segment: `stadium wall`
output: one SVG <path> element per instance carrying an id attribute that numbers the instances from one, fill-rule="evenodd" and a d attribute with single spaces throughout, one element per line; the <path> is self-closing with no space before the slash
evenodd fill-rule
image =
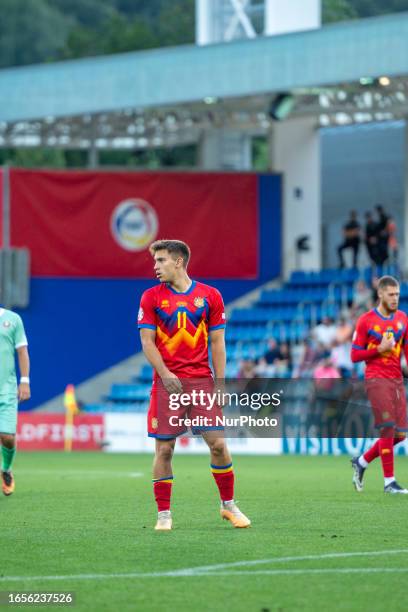
<path id="1" fill-rule="evenodd" d="M 181 198 L 194 198 L 195 191 L 191 187 L 192 175 L 200 182 L 211 214 L 205 215 L 199 201 L 181 221 L 173 212 L 177 207 L 177 197 L 170 207 L 159 199 L 166 196 L 165 182 L 171 177 L 174 190 L 174 175 L 168 173 L 108 173 L 110 181 L 119 185 L 117 190 L 100 186 L 98 181 L 107 179 L 104 173 L 41 172 L 13 170 L 11 176 L 12 246 L 31 248 L 34 274 L 31 280 L 31 295 L 29 308 L 17 311 L 23 318 L 28 336 L 32 363 L 32 399 L 20 407 L 24 410 L 30 410 L 61 393 L 68 383 L 78 384 L 123 360 L 141 350 L 136 320 L 140 297 L 143 291 L 154 284 L 151 260 L 146 247 L 143 253 L 142 277 L 130 269 L 136 256 L 130 251 L 108 243 L 112 239 L 107 229 L 111 223 L 113 212 L 127 199 L 136 200 L 146 198 L 140 182 L 144 180 L 145 190 L 151 189 L 152 180 L 161 177 L 160 198 L 155 191 L 148 196 L 156 211 L 159 227 L 156 237 L 179 237 L 188 241 L 193 227 L 194 239 L 191 271 L 197 279 L 214 285 L 222 292 L 226 304 L 281 274 L 281 175 L 198 173 L 178 174 Z M 99 262 L 91 261 L 100 255 L 104 262 L 122 257 L 123 268 L 116 268 L 115 278 L 101 277 L 99 267 L 96 279 L 82 273 Z M 205 269 L 205 260 L 193 269 L 194 256 L 201 253 L 203 248 L 221 272 L 210 277 L 199 273 Z M 241 204 L 239 187 L 246 184 L 250 191 L 238 236 L 233 230 L 240 226 Z M 241 262 L 247 255 L 255 265 L 253 273 L 241 274 Z M 83 218 L 81 205 L 88 206 L 90 198 L 94 208 Z M 248 206 L 252 206 L 256 224 L 252 227 L 248 215 Z M 59 269 L 66 271 L 64 276 L 52 276 L 48 271 Z M 218 180 L 215 200 L 208 185 Z M 73 263 L 78 272 L 75 276 L 67 274 Z M 223 276 L 223 264 L 230 266 Z M 104 199 L 109 191 L 109 206 Z M 252 255 L 246 251 L 251 248 L 255 249 Z M 70 181 L 77 183 L 74 191 Z M 98 233 L 104 238 L 98 243 Z"/>
<path id="2" fill-rule="evenodd" d="M 84 450 L 114 452 L 152 452 L 154 448 L 154 440 L 146 436 L 146 416 L 142 414 L 120 413 L 105 413 L 103 414 L 80 414 L 74 417 L 73 436 L 73 450 L 83 451 Z M 296 438 L 228 438 L 230 451 L 240 454 L 252 454 L 275 455 L 286 454 L 315 456 L 319 455 L 350 456 L 360 455 L 372 445 L 374 439 L 346 438 L 327 438 L 300 437 Z M 23 413 L 19 417 L 18 431 L 19 450 L 64 450 L 65 430 L 65 414 Z M 187 454 L 208 454 L 208 447 L 200 436 L 194 437 L 185 437 L 177 439 L 177 452 Z M 408 439 L 396 446 L 395 453 L 401 455 L 408 455 Z"/>

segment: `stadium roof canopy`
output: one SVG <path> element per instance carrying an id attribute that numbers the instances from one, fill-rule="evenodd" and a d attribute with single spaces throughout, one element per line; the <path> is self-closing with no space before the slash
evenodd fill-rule
<path id="1" fill-rule="evenodd" d="M 317 126 L 338 125 L 405 118 L 408 108 L 408 12 L 389 16 L 341 23 L 303 32 L 203 46 L 183 46 L 79 60 L 0 70 L 0 146 L 43 146 L 73 148 L 140 148 L 176 145 L 197 142 L 203 131 L 216 127 L 236 129 L 256 134 L 266 133 L 271 124 L 270 107 L 279 94 L 288 93 L 294 96 L 295 104 L 290 116 L 315 116 Z"/>

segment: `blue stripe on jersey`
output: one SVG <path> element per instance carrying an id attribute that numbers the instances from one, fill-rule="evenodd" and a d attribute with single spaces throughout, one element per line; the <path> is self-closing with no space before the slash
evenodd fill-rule
<path id="1" fill-rule="evenodd" d="M 371 329 L 367 331 L 368 335 L 372 335 L 373 336 L 379 340 L 383 339 L 382 338 L 382 335 L 379 333 Z"/>

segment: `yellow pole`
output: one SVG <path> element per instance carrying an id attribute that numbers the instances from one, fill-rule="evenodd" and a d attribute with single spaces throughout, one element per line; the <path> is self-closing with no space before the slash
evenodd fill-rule
<path id="1" fill-rule="evenodd" d="M 65 424 L 64 447 L 65 452 L 72 452 L 73 432 L 73 427 L 74 413 L 70 410 L 66 410 Z"/>
<path id="2" fill-rule="evenodd" d="M 75 395 L 74 385 L 70 384 L 65 388 L 64 399 L 64 406 L 66 411 L 65 422 L 64 444 L 64 448 L 65 452 L 71 452 L 73 443 L 73 431 L 74 415 L 78 413 L 79 411 Z"/>

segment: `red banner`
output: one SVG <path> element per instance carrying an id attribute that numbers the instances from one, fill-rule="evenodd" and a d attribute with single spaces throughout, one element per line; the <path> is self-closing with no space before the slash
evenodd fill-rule
<path id="1" fill-rule="evenodd" d="M 35 450 L 64 450 L 65 428 L 65 415 L 62 413 L 55 414 L 49 413 L 31 413 L 20 412 L 18 418 L 17 438 L 18 444 L 18 449 L 30 451 Z M 104 430 L 104 415 L 84 415 L 80 414 L 74 417 L 73 436 L 73 450 L 101 450 L 105 435 Z"/>
<path id="2" fill-rule="evenodd" d="M 11 240 L 14 247 L 27 247 L 31 250 L 32 274 L 36 276 L 109 277 L 153 278 L 152 260 L 147 248 L 153 240 L 163 238 L 177 238 L 188 243 L 192 251 L 189 273 L 194 277 L 209 278 L 255 278 L 258 273 L 258 211 L 257 176 L 252 174 L 203 173 L 106 172 L 38 171 L 11 169 Z"/>

